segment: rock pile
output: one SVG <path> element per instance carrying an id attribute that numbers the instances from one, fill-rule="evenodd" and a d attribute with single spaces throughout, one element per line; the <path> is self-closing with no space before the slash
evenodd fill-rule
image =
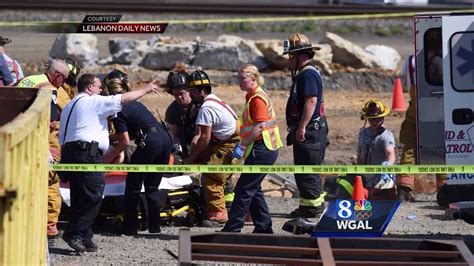
<path id="1" fill-rule="evenodd" d="M 118 64 L 137 66 L 152 70 L 171 70 L 177 61 L 181 61 L 195 68 L 199 67 L 206 69 L 229 71 L 236 71 L 241 64 L 250 63 L 255 65 L 261 70 L 284 70 L 288 68 L 288 57 L 282 55 L 283 48 L 281 40 L 263 40 L 254 42 L 237 36 L 225 35 L 219 36 L 216 41 L 201 41 L 199 37 L 192 41 L 180 40 L 172 37 L 154 36 L 148 40 L 138 40 L 130 38 L 114 38 L 109 40 L 110 56 L 103 60 L 99 60 L 97 48 L 97 37 L 91 34 L 59 34 L 56 39 L 50 52 L 50 57 L 70 57 L 79 61 L 82 66 Z M 340 67 L 358 70 L 359 69 L 374 71 L 395 71 L 401 58 L 397 51 L 390 47 L 379 45 L 370 45 L 364 49 L 333 33 L 327 32 L 320 45 L 322 49 L 317 52 L 313 62 L 325 73 L 331 75 Z"/>

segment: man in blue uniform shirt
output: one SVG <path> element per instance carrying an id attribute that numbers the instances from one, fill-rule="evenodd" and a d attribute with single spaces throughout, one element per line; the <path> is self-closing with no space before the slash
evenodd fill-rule
<path id="1" fill-rule="evenodd" d="M 324 159 L 328 130 L 324 112 L 323 89 L 321 76 L 319 70 L 314 66 L 310 62 L 319 47 L 313 47 L 307 37 L 302 34 L 292 33 L 284 43 L 284 54 L 288 54 L 290 66 L 293 81 L 286 109 L 286 115 L 289 132 L 287 139 L 287 144 L 293 146 L 294 165 L 320 165 Z M 292 217 L 316 218 L 324 211 L 324 195 L 322 189 L 321 179 L 319 174 L 295 174 L 295 178 L 300 194 L 300 200 L 299 207 L 291 213 Z"/>

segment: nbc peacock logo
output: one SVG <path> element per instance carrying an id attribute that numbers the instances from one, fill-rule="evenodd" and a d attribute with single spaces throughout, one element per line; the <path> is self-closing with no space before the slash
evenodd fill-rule
<path id="1" fill-rule="evenodd" d="M 356 221 L 357 220 L 367 220 L 371 217 L 372 213 L 372 205 L 370 201 L 366 200 L 360 200 L 355 202 L 354 211 Z"/>

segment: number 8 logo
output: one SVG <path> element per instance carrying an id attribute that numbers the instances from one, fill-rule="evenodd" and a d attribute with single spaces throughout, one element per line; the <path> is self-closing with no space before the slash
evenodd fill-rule
<path id="1" fill-rule="evenodd" d="M 343 200 L 339 202 L 339 207 L 338 205 L 339 210 L 338 213 L 338 217 L 345 219 L 346 219 L 352 216 L 352 212 L 350 208 L 351 206 L 351 202 L 347 200 Z"/>

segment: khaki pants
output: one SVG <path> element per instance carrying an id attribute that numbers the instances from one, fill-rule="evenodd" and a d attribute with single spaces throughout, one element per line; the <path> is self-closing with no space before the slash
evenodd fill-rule
<path id="1" fill-rule="evenodd" d="M 50 170 L 49 175 L 48 200 L 48 227 L 51 226 L 55 226 L 57 224 L 60 211 L 61 207 L 61 197 L 59 189 L 59 179 L 56 173 Z M 50 232 L 47 233 L 50 234 Z"/>
<path id="2" fill-rule="evenodd" d="M 416 159 L 417 155 L 416 150 L 417 146 L 416 141 L 416 125 L 414 119 L 407 116 L 402 124 L 400 132 L 400 141 L 404 144 L 401 156 L 400 163 L 401 165 L 408 164 L 416 164 Z M 412 190 L 414 189 L 415 179 L 415 175 L 403 174 L 397 174 L 397 186 L 402 186 Z M 444 184 L 446 183 L 446 174 L 436 174 L 436 185 L 438 189 Z"/>
<path id="3" fill-rule="evenodd" d="M 209 216 L 214 213 L 226 212 L 224 190 L 227 179 L 233 174 L 225 173 L 207 173 L 202 175 L 202 185 L 206 207 Z M 209 151 L 209 159 L 207 162 L 208 165 L 231 165 L 231 155 L 238 138 L 234 138 L 224 143 L 210 144 Z"/>
<path id="4" fill-rule="evenodd" d="M 56 224 L 57 224 L 61 208 L 61 204 L 62 202 L 60 192 L 59 176 L 53 171 L 49 171 L 48 188 L 48 222 L 47 231 L 48 235 L 53 236 L 57 234 L 57 229 Z M 60 161 L 60 148 L 57 137 L 58 129 L 53 126 L 57 126 L 57 123 L 53 122 L 51 125 L 51 131 L 49 135 L 49 147 L 50 153 L 55 161 Z"/>

